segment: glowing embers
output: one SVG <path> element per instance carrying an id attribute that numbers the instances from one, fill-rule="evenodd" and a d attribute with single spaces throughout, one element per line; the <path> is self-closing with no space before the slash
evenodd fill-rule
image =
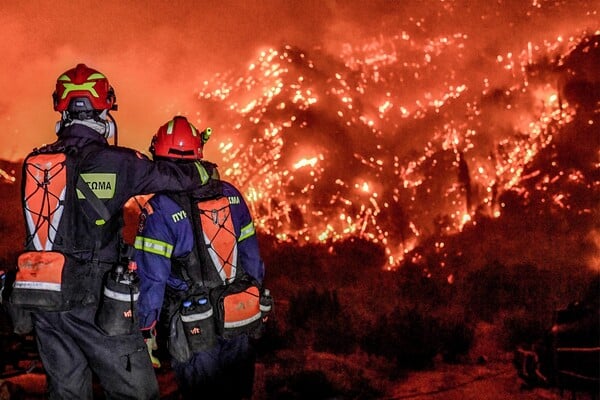
<path id="1" fill-rule="evenodd" d="M 14 175 L 14 171 L 11 172 L 13 173 L 8 173 L 8 172 L 1 168 L 0 169 L 0 176 L 4 182 L 12 183 L 16 182 L 16 178 Z"/>
<path id="2" fill-rule="evenodd" d="M 575 118 L 575 110 L 558 95 L 555 76 L 548 80 L 541 72 L 555 67 L 542 64 L 531 67 L 546 52 L 550 57 L 567 45 L 565 41 L 550 46 L 528 42 L 522 52 L 485 55 L 484 71 L 459 64 L 473 42 L 465 33 L 425 38 L 404 32 L 393 37 L 382 37 L 343 48 L 340 59 L 314 51 L 310 58 L 298 48 L 265 49 L 239 77 L 231 73 L 217 75 L 214 80 L 206 83 L 198 98 L 214 109 L 214 100 L 227 111 L 217 117 L 224 122 L 219 150 L 222 155 L 221 174 L 245 190 L 259 229 L 282 240 L 329 242 L 356 235 L 385 245 L 390 268 L 396 265 L 434 228 L 450 236 L 477 222 L 477 216 L 498 217 L 505 209 L 501 200 L 504 193 L 512 191 L 532 201 L 542 201 L 560 208 L 570 206 L 568 194 L 556 189 L 563 184 L 586 185 L 586 177 L 578 170 L 548 170 L 548 183 L 531 166 L 541 152 L 549 150 L 566 125 Z"/>

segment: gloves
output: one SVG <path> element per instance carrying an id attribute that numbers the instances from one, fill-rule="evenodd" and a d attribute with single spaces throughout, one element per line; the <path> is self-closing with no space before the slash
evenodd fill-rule
<path id="1" fill-rule="evenodd" d="M 160 368 L 161 366 L 160 360 L 154 356 L 153 351 L 156 351 L 158 348 L 156 340 L 156 329 L 152 328 L 147 329 L 142 329 L 142 334 L 147 347 L 147 350 L 153 366 L 156 369 Z"/>

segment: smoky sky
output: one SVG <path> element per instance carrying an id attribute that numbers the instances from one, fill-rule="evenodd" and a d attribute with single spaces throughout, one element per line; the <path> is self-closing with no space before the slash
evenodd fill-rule
<path id="1" fill-rule="evenodd" d="M 6 141 L 0 152 L 0 159 L 21 159 L 31 148 L 54 140 L 54 125 L 59 115 L 52 110 L 51 97 L 57 75 L 81 62 L 106 74 L 116 91 L 119 109 L 115 114 L 118 123 L 120 144 L 141 149 L 146 149 L 151 136 L 159 126 L 176 114 L 194 115 L 197 90 L 204 80 L 221 71 L 242 71 L 263 48 L 288 44 L 308 49 L 317 48 L 335 53 L 348 43 L 360 46 L 363 40 L 380 34 L 393 35 L 405 30 L 418 39 L 460 31 L 478 39 L 470 48 L 471 54 L 504 52 L 523 48 L 525 41 L 560 33 L 564 26 L 594 28 L 593 21 L 597 20 L 597 5 L 587 1 L 478 1 L 394 1 L 390 0 L 358 1 L 325 0 L 281 1 L 124 1 L 82 2 L 61 0 L 53 1 L 1 2 L 0 7 L 0 48 L 2 56 L 0 80 L 4 95 L 0 100 L 0 119 Z M 474 61 L 467 53 L 459 62 L 466 66 Z M 527 9 L 537 13 L 537 19 L 529 18 Z"/>
<path id="2" fill-rule="evenodd" d="M 54 124 L 58 116 L 52 109 L 51 98 L 56 78 L 63 72 L 81 62 L 106 74 L 115 89 L 120 110 L 114 114 L 120 129 L 120 143 L 126 145 L 145 145 L 133 138 L 143 136 L 148 140 L 158 127 L 176 113 L 190 113 L 189 104 L 200 81 L 218 71 L 244 66 L 261 47 L 292 41 L 301 45 L 318 42 L 328 27 L 319 21 L 330 18 L 332 5 L 322 1 L 264 1 L 117 1 L 96 2 L 58 1 L 6 2 L 0 3 L 0 28 L 2 60 L 1 86 L 5 94 L 0 101 L 0 120 L 3 124 L 3 136 L 10 139 L 0 153 L 1 158 L 18 159 L 31 148 L 54 139 Z"/>

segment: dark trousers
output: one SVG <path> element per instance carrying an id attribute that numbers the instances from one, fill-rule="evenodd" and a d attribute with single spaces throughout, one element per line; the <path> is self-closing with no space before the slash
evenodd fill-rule
<path id="1" fill-rule="evenodd" d="M 40 312 L 34 314 L 34 324 L 40 357 L 47 375 L 49 399 L 60 399 L 87 400 L 93 398 L 92 381 L 92 372 L 97 376 L 107 399 L 159 399 L 159 390 L 155 374 L 143 338 L 139 332 L 129 335 L 107 336 L 95 325 L 94 320 L 96 308 L 92 306 L 82 306 L 63 312 Z"/>
<path id="2" fill-rule="evenodd" d="M 183 399 L 217 398 L 227 400 L 251 398 L 254 378 L 255 364 L 255 353 L 247 335 L 242 335 L 230 340 L 220 339 L 216 347 L 208 351 L 195 353 L 189 361 L 182 363 L 173 360 L 172 364 Z"/>

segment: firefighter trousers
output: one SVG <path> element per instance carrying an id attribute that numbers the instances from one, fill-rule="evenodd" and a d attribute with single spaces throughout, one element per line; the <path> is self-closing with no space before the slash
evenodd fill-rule
<path id="1" fill-rule="evenodd" d="M 241 335 L 229 340 L 218 337 L 218 343 L 214 348 L 204 352 L 194 353 L 191 359 L 183 363 L 172 360 L 172 366 L 176 376 L 181 394 L 184 400 L 198 398 L 217 398 L 230 400 L 251 398 L 253 389 L 256 355 L 247 335 Z"/>
<path id="2" fill-rule="evenodd" d="M 89 400 L 93 399 L 92 372 L 96 375 L 104 391 L 106 399 L 159 399 L 158 383 L 141 333 L 137 331 L 132 335 L 107 336 L 94 324 L 96 309 L 94 305 L 76 307 L 71 310 L 62 312 L 35 312 L 33 317 L 38 349 L 47 377 L 49 400 L 58 399 Z"/>

